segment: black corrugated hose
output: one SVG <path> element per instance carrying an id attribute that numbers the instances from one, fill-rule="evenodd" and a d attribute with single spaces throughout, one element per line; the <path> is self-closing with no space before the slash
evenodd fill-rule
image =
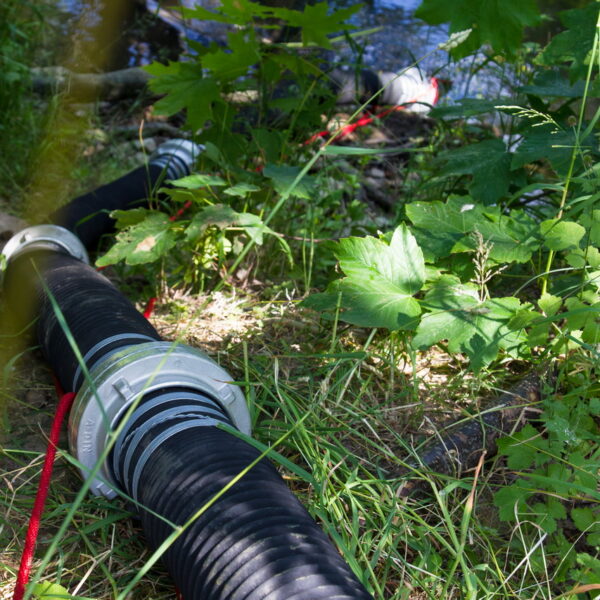
<path id="1" fill-rule="evenodd" d="M 288 488 L 272 464 L 263 458 L 211 505 L 178 538 L 161 556 L 185 600 L 270 600 L 367 599 L 372 598 L 320 528 Z M 172 527 L 156 514 L 177 525 L 183 525 L 239 474 L 260 457 L 260 451 L 217 425 L 233 425 L 226 409 L 214 395 L 174 384 L 145 394 L 122 429 L 114 447 L 108 467 L 113 482 L 140 505 L 139 514 L 148 543 L 155 550 L 172 532 Z M 39 317 L 36 328 L 39 342 L 64 390 L 78 391 L 84 381 L 78 362 L 48 296 L 52 295 L 90 371 L 117 351 L 160 340 L 158 333 L 103 275 L 81 261 L 61 251 L 31 249 L 10 260 L 5 276 L 7 299 L 17 313 L 26 309 L 22 297 L 35 298 Z M 86 239 L 86 245 L 95 245 L 99 231 L 111 223 L 105 223 Z M 102 202 L 102 188 L 95 193 L 96 209 Z M 118 181 L 105 189 L 119 195 Z M 71 230 L 79 231 L 72 221 L 66 219 Z M 69 214 L 69 205 L 59 215 Z"/>

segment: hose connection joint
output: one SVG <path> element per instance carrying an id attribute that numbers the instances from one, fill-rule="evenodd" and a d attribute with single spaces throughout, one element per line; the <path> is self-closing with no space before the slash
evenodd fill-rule
<path id="1" fill-rule="evenodd" d="M 11 238 L 7 242 L 2 251 L 2 255 L 4 258 L 5 265 L 18 256 L 26 252 L 36 250 L 46 250 L 64 252 L 89 265 L 89 260 L 87 252 L 85 248 L 77 236 L 63 227 L 50 224 L 44 224 L 25 228 Z"/>
<path id="2" fill-rule="evenodd" d="M 189 140 L 183 139 L 172 139 L 160 145 L 150 157 L 150 164 L 162 167 L 166 172 L 166 178 L 172 180 L 178 179 L 183 177 L 189 175 L 199 154 L 204 150 L 204 146 L 199 145 Z"/>
<path id="3" fill-rule="evenodd" d="M 244 396 L 239 387 L 231 383 L 231 376 L 204 353 L 190 347 L 169 342 L 150 342 L 129 346 L 109 355 L 91 368 L 76 396 L 69 422 L 69 439 L 71 451 L 79 462 L 82 474 L 85 479 L 104 454 L 112 433 L 127 415 L 127 419 L 113 448 L 112 460 L 105 461 L 90 487 L 92 493 L 112 498 L 116 496 L 122 471 L 126 472 L 131 458 L 127 453 L 138 446 L 130 440 L 141 439 L 148 429 L 160 423 L 165 439 L 185 427 L 209 426 L 221 423 L 230 423 L 243 433 L 250 435 L 251 423 Z M 135 471 L 132 475 L 135 486 L 145 462 L 143 457 L 135 461 Z"/>

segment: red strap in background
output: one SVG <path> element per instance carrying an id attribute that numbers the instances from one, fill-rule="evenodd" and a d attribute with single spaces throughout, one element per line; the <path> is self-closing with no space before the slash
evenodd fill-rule
<path id="1" fill-rule="evenodd" d="M 184 204 L 175 214 L 170 217 L 169 218 L 170 221 L 174 221 L 180 217 L 184 214 L 186 210 L 192 206 L 192 201 L 188 200 Z"/>
<path id="2" fill-rule="evenodd" d="M 157 299 L 156 297 L 151 297 L 148 301 L 148 302 L 143 312 L 143 316 L 147 319 L 149 319 L 153 312 Z"/>
<path id="3" fill-rule="evenodd" d="M 64 419 L 68 413 L 75 397 L 75 393 L 71 392 L 61 395 L 51 428 L 45 459 L 32 512 L 30 518 L 13 597 L 13 600 L 22 600 L 28 582 L 43 511 L 48 492 L 60 433 Z"/>
<path id="4" fill-rule="evenodd" d="M 348 124 L 341 128 L 331 141 L 337 141 L 345 137 L 353 132 L 360 127 L 372 124 L 376 120 L 381 119 L 396 111 L 406 110 L 412 104 L 419 102 L 427 92 L 424 93 L 403 104 L 387 108 L 375 114 L 371 114 L 367 112 L 355 122 Z M 431 103 L 434 107 L 439 99 L 439 84 L 437 78 L 433 77 L 430 80 L 431 87 L 434 91 L 434 96 Z M 303 145 L 308 145 L 321 138 L 331 137 L 332 133 L 328 130 L 324 130 L 313 135 Z"/>

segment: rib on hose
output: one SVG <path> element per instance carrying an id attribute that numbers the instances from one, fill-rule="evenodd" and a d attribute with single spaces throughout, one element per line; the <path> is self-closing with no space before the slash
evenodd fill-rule
<path id="1" fill-rule="evenodd" d="M 198 425 L 167 438 L 151 455 L 141 474 L 135 499 L 150 510 L 141 512 L 143 527 L 151 546 L 156 549 L 172 531 L 171 527 L 152 513 L 158 514 L 181 526 L 201 511 L 198 517 L 163 555 L 163 559 L 186 600 L 269 600 L 364 599 L 371 598 L 322 531 L 287 487 L 273 466 L 263 458 L 213 503 L 214 499 L 261 455 L 254 447 L 218 428 Z M 131 481 L 123 481 L 117 472 L 117 478 L 131 495 Z M 152 439 L 153 432 L 149 431 L 142 447 Z"/>
<path id="2" fill-rule="evenodd" d="M 19 256 L 9 263 L 5 278 L 5 292 L 10 305 L 23 322 L 32 321 L 34 313 L 38 313 L 37 328 L 37 337 L 47 360 L 64 390 L 77 392 L 82 382 L 80 364 L 56 312 L 45 291 L 44 286 L 57 303 L 88 369 L 114 351 L 135 344 L 161 339 L 153 327 L 120 292 L 109 280 L 94 269 L 69 255 L 58 252 L 32 251 Z"/>
<path id="3" fill-rule="evenodd" d="M 232 424 L 219 400 L 207 393 L 174 385 L 146 393 L 124 426 L 113 449 L 109 466 L 114 480 L 137 504 L 146 538 L 152 548 L 158 548 L 174 529 L 157 514 L 180 526 L 197 517 L 161 556 L 185 600 L 365 600 L 371 597 L 320 528 L 287 487 L 269 460 L 258 460 L 260 451 L 223 428 Z M 18 292 L 36 298 L 40 313 L 37 328 L 40 345 L 65 389 L 81 386 L 80 367 L 45 289 L 51 292 L 89 369 L 109 359 L 111 353 L 160 339 L 156 331 L 106 278 L 83 263 L 61 252 L 36 252 L 22 254 L 9 264 L 6 276 L 9 303 L 21 310 Z"/>

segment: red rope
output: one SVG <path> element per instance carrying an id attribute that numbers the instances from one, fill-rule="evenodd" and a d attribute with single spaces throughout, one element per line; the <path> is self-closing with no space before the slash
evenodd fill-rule
<path id="1" fill-rule="evenodd" d="M 344 126 L 339 131 L 335 136 L 332 141 L 337 141 L 345 137 L 356 130 L 357 128 L 371 124 L 375 121 L 383 118 L 395 111 L 406 110 L 406 108 L 420 100 L 426 93 L 425 91 L 417 97 L 403 104 L 388 108 L 374 115 L 366 114 L 355 122 Z M 437 78 L 433 77 L 430 80 L 431 87 L 434 91 L 434 97 L 431 103 L 434 107 L 439 99 L 439 86 Z M 328 130 L 324 130 L 313 135 L 303 145 L 308 145 L 321 138 L 329 137 L 332 133 Z"/>
<path id="2" fill-rule="evenodd" d="M 51 428 L 45 459 L 32 512 L 30 517 L 20 564 L 12 600 L 22 600 L 29 580 L 33 558 L 45 502 L 48 494 L 59 437 L 63 422 L 71 407 L 76 394 L 73 392 L 65 393 L 55 377 L 54 382 L 59 400 Z M 143 313 L 145 318 L 149 318 L 153 311 L 157 298 L 151 297 Z M 180 211 L 181 213 L 192 204 L 189 202 Z M 177 590 L 179 599 L 182 595 Z"/>
<path id="3" fill-rule="evenodd" d="M 13 597 L 13 600 L 22 600 L 28 582 L 43 511 L 49 488 L 59 436 L 64 419 L 69 411 L 75 397 L 75 393 L 71 392 L 64 394 L 60 397 L 52 425 L 44 463 L 32 512 L 30 518 Z"/>
<path id="4" fill-rule="evenodd" d="M 143 315 L 146 319 L 149 319 L 153 312 L 157 299 L 156 297 L 151 297 L 148 302 L 144 310 Z"/>
<path id="5" fill-rule="evenodd" d="M 184 203 L 183 207 L 178 210 L 175 214 L 169 217 L 169 221 L 174 221 L 180 217 L 184 214 L 186 210 L 192 206 L 192 201 L 189 201 L 189 200 Z"/>

